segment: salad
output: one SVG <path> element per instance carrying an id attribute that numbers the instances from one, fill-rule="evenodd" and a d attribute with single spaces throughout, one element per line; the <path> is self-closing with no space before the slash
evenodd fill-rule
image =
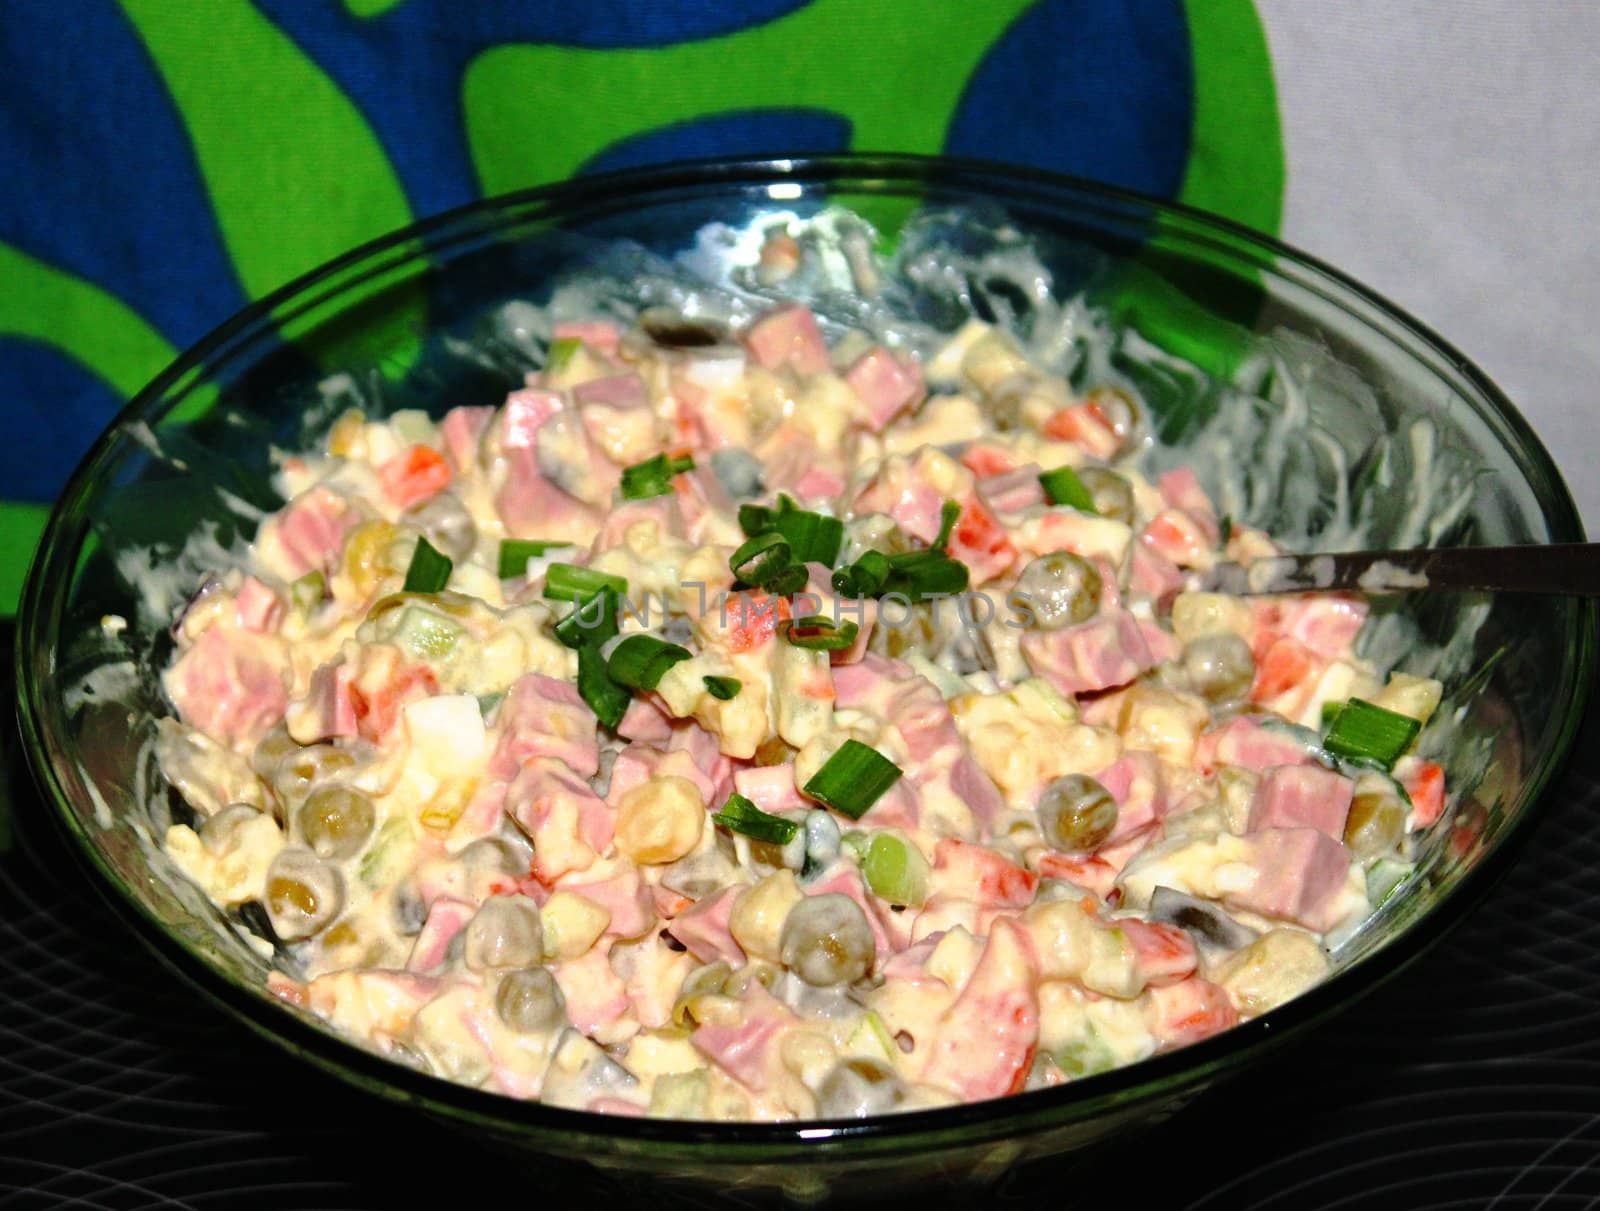
<path id="1" fill-rule="evenodd" d="M 521 1098 L 605 1113 L 724 1121 L 856 1117 L 986 1099 L 1071 1081 L 1205 1038 L 1296 996 L 1329 973 L 1329 951 L 1405 878 L 1412 836 L 1443 813 L 1443 772 L 1413 747 L 1441 695 L 1438 681 L 1377 670 L 1354 651 L 1368 607 L 1345 593 L 1240 599 L 1193 588 L 1212 563 L 1279 553 L 1269 535 L 1219 515 L 1192 470 L 1143 475 L 1144 405 L 1123 386 L 1073 386 L 1039 366 L 1004 330 L 975 320 L 922 356 L 848 331 L 830 343 L 807 306 L 784 302 L 738 327 L 664 308 L 556 325 L 541 366 L 499 406 L 339 417 L 318 448 L 279 458 L 284 506 L 263 520 L 244 564 L 211 575 L 177 618 L 156 758 L 194 815 L 166 832 L 167 853 L 273 957 L 272 991 L 369 1048 L 442 1077 Z M 762 252 L 782 274 L 782 242 Z"/>

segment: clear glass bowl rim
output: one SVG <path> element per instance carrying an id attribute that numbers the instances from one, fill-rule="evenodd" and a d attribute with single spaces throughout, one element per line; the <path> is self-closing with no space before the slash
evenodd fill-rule
<path id="1" fill-rule="evenodd" d="M 1467 358 L 1400 307 L 1316 258 L 1219 216 L 1103 184 L 1037 169 L 948 157 L 870 153 L 721 158 L 599 174 L 482 199 L 401 228 L 326 262 L 245 308 L 178 357 L 127 404 L 84 455 L 51 513 L 24 586 L 17 627 L 18 712 L 25 749 L 53 816 L 99 893 L 165 963 L 256 1031 L 315 1064 L 387 1097 L 510 1134 L 571 1143 L 583 1137 L 715 1161 L 823 1159 L 823 1142 L 847 1143 L 848 1159 L 879 1151 L 898 1154 L 957 1137 L 963 1143 L 1003 1138 L 1083 1120 L 1102 1109 L 1185 1091 L 1258 1059 L 1380 985 L 1441 938 L 1509 867 L 1542 815 L 1547 791 L 1566 763 L 1596 675 L 1596 606 L 1586 602 L 1568 639 L 1570 696 L 1558 731 L 1527 778 L 1526 805 L 1492 851 L 1452 886 L 1424 918 L 1371 954 L 1288 1004 L 1200 1043 L 1055 1088 L 941 1109 L 869 1119 L 757 1124 L 631 1118 L 556 1108 L 462 1086 L 405 1068 L 295 1017 L 259 988 L 237 981 L 173 937 L 111 868 L 69 805 L 77 773 L 55 757 L 73 749 L 49 692 L 54 654 L 91 485 L 103 463 L 117 454 L 125 425 L 160 419 L 174 390 L 271 338 L 279 321 L 441 246 L 535 218 L 577 214 L 598 204 L 628 201 L 642 205 L 674 191 L 735 190 L 784 183 L 822 191 L 895 192 L 924 187 L 1138 222 L 1160 219 L 1162 232 L 1293 281 L 1392 339 L 1409 339 L 1408 356 L 1430 353 L 1436 374 L 1457 378 L 1461 396 L 1517 455 L 1555 542 L 1583 541 L 1584 531 L 1572 498 L 1546 449 L 1504 393 Z"/>

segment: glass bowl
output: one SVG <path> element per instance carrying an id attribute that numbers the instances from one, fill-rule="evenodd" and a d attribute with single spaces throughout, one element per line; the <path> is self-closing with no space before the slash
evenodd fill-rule
<path id="1" fill-rule="evenodd" d="M 620 239 L 641 282 L 679 253 L 673 273 L 722 274 L 765 222 L 842 206 L 875 224 L 883 247 L 915 252 L 935 287 L 899 297 L 923 321 L 948 328 L 973 309 L 1024 324 L 1029 302 L 983 276 L 996 242 L 1037 255 L 1059 296 L 1081 291 L 1141 337 L 1127 346 L 1144 350 L 1153 428 L 1200 459 L 1203 480 L 1237 516 L 1306 546 L 1570 542 L 1583 538 L 1575 508 L 1546 451 L 1505 397 L 1463 357 L 1397 308 L 1315 260 L 1220 220 L 1113 190 L 1038 173 L 930 158 L 850 157 L 702 163 L 590 178 L 471 205 L 361 247 L 261 300 L 190 350 L 131 402 L 84 458 L 55 509 L 26 586 L 18 630 L 19 710 L 30 761 L 92 882 L 160 958 L 251 1027 L 304 1060 L 541 1163 L 569 1157 L 627 1179 L 668 1179 L 717 1197 L 777 1188 L 803 1200 L 992 1177 L 1029 1158 L 1076 1151 L 1174 1113 L 1209 1084 L 1263 1058 L 1394 974 L 1453 926 L 1517 853 L 1573 740 L 1595 671 L 1595 607 L 1569 598 L 1411 594 L 1376 607 L 1390 648 L 1426 652 L 1448 685 L 1433 742 L 1453 790 L 1449 815 L 1427 836 L 1417 873 L 1339 953 L 1336 973 L 1308 994 L 1213 1039 L 1060 1087 L 982 1103 L 871 1120 L 771 1125 L 628 1119 L 546 1107 L 448 1083 L 368 1053 L 266 992 L 269 961 L 183 878 L 151 839 L 185 809 L 161 785 L 146 743 L 165 707 L 155 676 L 171 652 L 170 613 L 198 580 L 176 553 L 203 522 L 221 547 L 249 533 L 249 508 L 270 507 L 268 445 L 293 446 L 356 397 L 428 409 L 500 401 L 519 369 L 485 334 L 509 301 L 545 298 L 556 280 L 613 258 Z M 836 290 L 818 308 L 850 311 Z"/>

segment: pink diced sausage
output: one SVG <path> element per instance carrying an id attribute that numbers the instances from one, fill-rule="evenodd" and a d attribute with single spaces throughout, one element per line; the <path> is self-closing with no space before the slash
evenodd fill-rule
<path id="1" fill-rule="evenodd" d="M 1158 512 L 1139 533 L 1139 542 L 1179 567 L 1194 567 L 1201 561 L 1214 540 L 1215 534 L 1208 535 L 1205 526 L 1193 515 L 1183 510 L 1169 507 Z"/>
<path id="2" fill-rule="evenodd" d="M 247 634 L 214 626 L 204 632 L 165 675 L 165 689 L 184 721 L 215 738 L 232 740 L 260 735 L 283 716 L 288 700 L 282 675 L 272 663 L 256 654 Z"/>
<path id="3" fill-rule="evenodd" d="M 592 380 L 573 386 L 571 393 L 575 404 L 580 408 L 592 405 L 603 405 L 611 408 L 631 410 L 650 406 L 644 382 L 636 373 L 625 373 Z"/>
<path id="4" fill-rule="evenodd" d="M 751 980 L 742 995 L 743 1009 L 733 1026 L 708 1023 L 697 1026 L 690 1037 L 692 1045 L 746 1088 L 758 1093 L 764 1091 L 782 1070 L 778 1044 L 781 1038 L 798 1020 L 783 1004 L 766 991 L 758 981 Z"/>
<path id="5" fill-rule="evenodd" d="M 1165 503 L 1188 514 L 1205 534 L 1208 545 L 1215 545 L 1220 536 L 1214 506 L 1191 467 L 1178 467 L 1162 473 L 1158 480 L 1157 487 Z"/>
<path id="6" fill-rule="evenodd" d="M 615 817 L 608 806 L 564 762 L 546 757 L 530 758 L 507 790 L 506 812 L 535 844 L 534 873 L 547 884 L 571 872 L 586 870 L 611 842 Z"/>
<path id="7" fill-rule="evenodd" d="M 464 472 L 476 463 L 481 439 L 494 415 L 494 409 L 487 406 L 461 406 L 449 410 L 440 422 L 440 430 L 446 454 L 457 472 Z"/>
<path id="8" fill-rule="evenodd" d="M 951 767 L 949 776 L 951 791 L 971 810 L 981 829 L 987 834 L 1006 807 L 1004 799 L 991 777 L 969 753 L 963 753 Z"/>
<path id="9" fill-rule="evenodd" d="M 595 946 L 578 958 L 556 964 L 551 969 L 565 1000 L 568 1018 L 579 1031 L 592 1035 L 612 1025 L 626 1014 L 630 1006 L 625 983 L 610 966 L 608 947 Z"/>
<path id="10" fill-rule="evenodd" d="M 758 364 L 768 369 L 776 369 L 786 365 L 803 374 L 815 374 L 830 370 L 828 351 L 814 316 L 808 308 L 798 304 L 789 304 L 768 312 L 755 320 L 742 337 Z"/>
<path id="11" fill-rule="evenodd" d="M 652 696 L 640 696 L 633 699 L 616 728 L 617 734 L 628 740 L 656 744 L 664 744 L 670 739 L 672 732 L 671 718 L 664 713 Z"/>
<path id="12" fill-rule="evenodd" d="M 647 931 L 655 923 L 654 900 L 637 869 L 628 869 L 607 879 L 583 883 L 562 883 L 561 888 L 579 895 L 607 909 L 611 916 L 604 932 L 606 937 L 635 938 Z"/>
<path id="13" fill-rule="evenodd" d="M 1132 544 L 1130 558 L 1130 589 L 1134 592 L 1158 598 L 1181 589 L 1185 582 L 1184 573 L 1175 563 L 1160 552 L 1142 542 Z"/>
<path id="14" fill-rule="evenodd" d="M 1025 659 L 1036 674 L 1045 677 L 1066 693 L 1073 694 L 1097 691 L 1129 683 L 1156 663 L 1136 618 L 1126 610 L 1117 610 L 1080 624 L 1055 631 L 1032 629 L 1023 634 L 1021 645 Z"/>
<path id="15" fill-rule="evenodd" d="M 351 737 L 358 734 L 359 726 L 351 691 L 356 670 L 342 658 L 320 665 L 310 676 L 307 694 L 291 717 L 290 732 L 298 743 L 308 744 L 339 737 Z"/>
<path id="16" fill-rule="evenodd" d="M 501 437 L 505 449 L 532 449 L 536 447 L 538 430 L 547 420 L 565 407 L 565 402 L 559 393 L 539 388 L 524 388 L 509 393 L 501 411 Z"/>
<path id="17" fill-rule="evenodd" d="M 501 737 L 489 764 L 489 772 L 497 778 L 512 779 L 523 764 L 535 757 L 556 757 L 582 777 L 593 777 L 599 769 L 598 719 L 581 698 L 575 684 L 540 674 L 526 674 L 512 685 L 497 715 Z"/>
<path id="18" fill-rule="evenodd" d="M 809 505 L 824 501 L 830 501 L 844 491 L 846 485 L 844 480 L 837 472 L 825 467 L 813 465 L 804 472 L 794 485 L 794 492 L 800 503 Z"/>
<path id="19" fill-rule="evenodd" d="M 359 515 L 340 494 L 320 485 L 305 491 L 265 524 L 258 542 L 264 547 L 276 545 L 291 578 L 329 569 L 342 548 L 346 533 L 360 521 Z"/>
<path id="20" fill-rule="evenodd" d="M 541 473 L 533 446 L 514 446 L 506 449 L 506 478 L 495 497 L 495 507 L 510 536 L 587 544 L 602 521 L 600 512 L 561 489 Z"/>
<path id="21" fill-rule="evenodd" d="M 667 932 L 678 941 L 701 963 L 724 961 L 733 967 L 743 966 L 746 956 L 729 931 L 729 920 L 733 902 L 744 888 L 732 885 L 696 902 L 676 915 L 667 926 Z"/>
<path id="22" fill-rule="evenodd" d="M 1311 759 L 1304 745 L 1293 737 L 1265 728 L 1259 721 L 1240 715 L 1221 727 L 1202 734 L 1197 745 L 1196 764 L 1204 769 L 1223 764 L 1238 766 L 1260 773 L 1272 767 L 1309 764 Z"/>
<path id="23" fill-rule="evenodd" d="M 1320 655 L 1335 659 L 1348 653 L 1368 614 L 1367 603 L 1355 598 L 1331 595 L 1320 595 L 1289 600 L 1281 603 L 1281 631 Z"/>
<path id="24" fill-rule="evenodd" d="M 1039 1014 L 1036 971 L 1028 936 L 1015 921 L 1003 918 L 994 921 L 981 956 L 964 988 L 936 1026 L 921 1080 L 949 1089 L 968 1101 L 998 1097 L 1021 1089 L 1038 1042 Z"/>
<path id="25" fill-rule="evenodd" d="M 444 962 L 450 943 L 474 915 L 474 908 L 470 903 L 447 896 L 439 896 L 432 902 L 422 929 L 414 942 L 406 963 L 407 970 L 428 973 Z"/>
<path id="26" fill-rule="evenodd" d="M 259 633 L 276 632 L 284 613 L 284 604 L 279 594 L 254 576 L 246 577 L 240 588 L 235 601 L 236 619 L 241 628 Z"/>
<path id="27" fill-rule="evenodd" d="M 1094 776 L 1118 803 L 1117 824 L 1105 843 L 1113 844 L 1151 827 L 1167 810 L 1167 798 L 1159 760 L 1154 754 L 1146 751 L 1130 751 Z"/>
<path id="28" fill-rule="evenodd" d="M 875 347 L 856 360 L 844 374 L 845 380 L 864 404 L 866 426 L 874 432 L 879 432 L 899 414 L 919 402 L 926 395 L 920 369 L 915 362 L 902 359 L 882 347 Z"/>
<path id="29" fill-rule="evenodd" d="M 1024 907 L 1032 902 L 1039 880 L 1039 875 L 1009 861 L 994 849 L 948 837 L 940 839 L 935 847 L 933 868 L 929 883 L 931 890 L 969 899 L 981 905 L 1014 908 Z"/>
<path id="30" fill-rule="evenodd" d="M 976 485 L 977 492 L 991 510 L 1002 513 L 1017 513 L 1033 506 L 1046 504 L 1046 500 L 1043 488 L 1039 480 L 1040 468 L 1037 463 L 1030 463 L 1010 471 L 979 478 Z"/>
<path id="31" fill-rule="evenodd" d="M 1226 893 L 1224 901 L 1236 907 L 1278 919 L 1288 920 L 1319 932 L 1330 928 L 1337 922 L 1338 901 L 1347 879 L 1351 860 L 1349 850 L 1340 842 L 1313 828 L 1279 829 L 1271 828 L 1248 834 L 1241 839 L 1248 848 L 1246 862 L 1256 870 L 1256 877 L 1247 888 Z"/>
<path id="32" fill-rule="evenodd" d="M 740 794 L 749 799 L 764 811 L 771 813 L 798 812 L 810 806 L 798 793 L 792 762 L 771 766 L 759 766 L 736 770 L 733 775 L 734 788 Z"/>
<path id="33" fill-rule="evenodd" d="M 1313 828 L 1337 840 L 1342 839 L 1354 792 L 1354 783 L 1349 779 L 1315 764 L 1278 766 L 1268 769 L 1258 785 L 1253 798 L 1247 829 L 1252 832 L 1268 829 L 1290 829 Z"/>

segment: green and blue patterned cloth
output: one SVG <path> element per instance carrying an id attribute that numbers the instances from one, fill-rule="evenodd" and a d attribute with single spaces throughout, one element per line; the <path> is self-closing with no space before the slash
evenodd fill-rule
<path id="1" fill-rule="evenodd" d="M 119 406 L 178 352 L 241 307 L 322 261 L 384 231 L 484 195 L 607 169 L 710 154 L 858 150 L 942 152 L 1043 166 L 1191 203 L 1275 231 L 1283 201 L 1283 151 L 1266 42 L 1252 0 L 368 0 L 0 0 L 0 158 L 8 188 L 0 191 L 0 389 L 10 426 L 0 454 L 0 613 L 10 611 L 49 505 L 82 452 Z"/>

